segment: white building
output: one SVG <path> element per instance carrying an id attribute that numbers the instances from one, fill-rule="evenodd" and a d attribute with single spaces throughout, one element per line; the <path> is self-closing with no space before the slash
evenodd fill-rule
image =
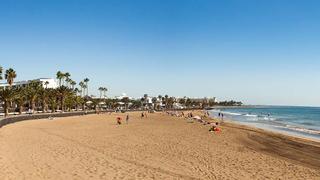
<path id="1" fill-rule="evenodd" d="M 119 96 L 115 96 L 116 99 L 121 100 L 124 98 L 129 98 L 127 99 L 131 100 L 135 99 L 129 96 L 128 97 L 126 93 L 123 93 Z"/>
<path id="2" fill-rule="evenodd" d="M 12 84 L 12 86 L 25 86 L 29 84 L 29 83 L 33 81 L 40 82 L 44 88 L 57 88 L 58 86 L 58 84 L 56 80 L 51 78 L 41 78 L 32 80 L 17 81 Z M 0 83 L 0 87 L 7 87 L 10 85 L 7 83 Z"/>

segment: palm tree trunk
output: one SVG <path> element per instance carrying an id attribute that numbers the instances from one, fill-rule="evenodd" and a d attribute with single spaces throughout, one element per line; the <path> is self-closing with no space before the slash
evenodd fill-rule
<path id="1" fill-rule="evenodd" d="M 83 102 L 82 106 L 82 110 L 85 111 L 85 104 Z"/>
<path id="2" fill-rule="evenodd" d="M 7 117 L 9 113 L 8 105 L 8 101 L 4 101 L 4 105 L 5 117 Z"/>
<path id="3" fill-rule="evenodd" d="M 31 104 L 32 108 L 31 106 L 32 112 L 33 114 L 35 110 L 35 108 L 36 104 L 35 106 L 35 100 L 32 100 Z"/>
<path id="4" fill-rule="evenodd" d="M 42 110 L 44 113 L 47 112 L 47 106 L 48 106 L 45 100 L 43 100 L 42 103 Z"/>
<path id="5" fill-rule="evenodd" d="M 19 114 L 21 115 L 22 114 L 23 106 L 24 105 L 20 104 L 19 109 Z"/>
<path id="6" fill-rule="evenodd" d="M 88 83 L 86 83 L 86 90 L 87 90 L 86 94 L 88 97 Z"/>
<path id="7" fill-rule="evenodd" d="M 61 103 L 60 101 L 61 105 L 61 111 L 64 112 L 64 98 L 61 98 Z"/>

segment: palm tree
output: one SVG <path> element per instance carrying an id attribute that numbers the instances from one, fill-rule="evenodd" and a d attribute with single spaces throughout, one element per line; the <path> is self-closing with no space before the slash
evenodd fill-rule
<path id="1" fill-rule="evenodd" d="M 155 110 L 156 108 L 157 103 L 157 99 L 158 98 L 154 97 L 152 99 L 153 106 L 154 105 L 153 109 Z"/>
<path id="2" fill-rule="evenodd" d="M 51 111 L 52 113 L 55 112 L 55 111 L 57 107 L 58 98 L 57 97 L 57 90 L 55 89 L 47 89 L 48 93 L 48 103 L 50 106 Z"/>
<path id="3" fill-rule="evenodd" d="M 75 93 L 72 89 L 68 88 L 68 92 L 69 91 L 66 96 L 65 99 L 65 103 L 64 101 L 65 107 L 66 107 L 68 111 L 71 111 L 71 109 L 76 108 L 76 97 Z"/>
<path id="4" fill-rule="evenodd" d="M 26 88 L 24 87 L 18 87 L 14 89 L 16 95 L 14 99 L 15 102 L 19 108 L 19 114 L 22 114 L 22 112 L 24 108 L 25 103 L 27 99 L 26 98 Z"/>
<path id="5" fill-rule="evenodd" d="M 85 84 L 83 85 L 84 93 L 83 91 L 84 97 L 89 97 L 87 96 L 85 90 L 89 87 Z"/>
<path id="6" fill-rule="evenodd" d="M 71 74 L 69 72 L 65 72 L 67 73 L 64 73 L 65 83 L 66 81 L 66 86 L 69 87 L 69 85 L 72 80 L 70 78 Z"/>
<path id="7" fill-rule="evenodd" d="M 72 80 L 70 83 L 72 89 L 74 89 L 74 87 L 76 84 L 76 82 Z"/>
<path id="8" fill-rule="evenodd" d="M 0 88 L 0 99 L 3 103 L 3 107 L 5 115 L 5 117 L 7 117 L 9 113 L 9 110 L 10 102 L 14 99 L 15 95 L 15 91 L 10 88 Z"/>
<path id="9" fill-rule="evenodd" d="M 83 98 L 80 96 L 76 96 L 75 100 L 76 108 L 77 112 L 79 109 L 79 105 L 81 105 L 85 103 Z"/>
<path id="10" fill-rule="evenodd" d="M 38 98 L 39 94 L 40 90 L 41 92 L 42 87 L 40 83 L 40 82 L 35 81 L 31 81 L 27 86 L 26 92 L 26 96 L 29 102 L 29 108 L 31 103 L 31 107 L 32 113 L 33 113 L 36 107 L 36 99 Z"/>
<path id="11" fill-rule="evenodd" d="M 59 86 L 61 86 L 62 80 L 64 77 L 64 73 L 63 73 L 60 71 L 59 71 L 56 73 L 56 77 L 59 81 Z"/>
<path id="12" fill-rule="evenodd" d="M 85 85 L 83 81 L 82 81 L 78 83 L 80 84 L 79 85 L 81 89 L 81 97 L 84 91 L 84 87 Z"/>
<path id="13" fill-rule="evenodd" d="M 128 109 L 129 99 L 130 101 L 129 97 L 124 97 L 122 100 L 123 104 L 124 103 L 126 111 Z"/>
<path id="14" fill-rule="evenodd" d="M 48 81 L 47 81 L 46 80 L 44 84 L 47 90 L 49 83 Z"/>
<path id="15" fill-rule="evenodd" d="M 104 88 L 103 87 L 99 87 L 98 89 L 100 93 L 100 100 L 102 97 L 102 91 L 104 91 Z"/>
<path id="16" fill-rule="evenodd" d="M 62 111 L 62 113 L 65 109 L 64 105 L 66 97 L 72 92 L 71 89 L 68 88 L 64 86 L 60 86 L 62 87 L 57 88 L 57 96 L 59 97 L 61 109 Z"/>
<path id="17" fill-rule="evenodd" d="M 108 90 L 105 86 L 103 89 L 104 98 L 106 98 L 106 93 Z"/>
<path id="18" fill-rule="evenodd" d="M 168 107 L 168 97 L 170 96 L 166 95 L 165 96 L 164 98 L 166 110 Z"/>
<path id="19" fill-rule="evenodd" d="M 162 95 L 158 95 L 158 99 L 159 99 L 161 106 L 163 103 L 163 99 Z"/>
<path id="20" fill-rule="evenodd" d="M 5 78 L 7 81 L 7 82 L 10 86 L 11 87 L 14 81 L 14 80 L 17 76 L 16 72 L 11 68 L 10 68 L 8 69 L 7 69 L 5 74 Z"/>
<path id="21" fill-rule="evenodd" d="M 77 88 L 75 88 L 73 89 L 76 95 L 77 97 L 79 92 L 79 95 L 81 91 Z"/>
<path id="22" fill-rule="evenodd" d="M 86 90 L 87 90 L 86 94 L 88 97 L 88 84 L 89 80 L 90 79 L 86 78 L 85 77 L 84 82 L 86 86 Z"/>
<path id="23" fill-rule="evenodd" d="M 47 112 L 48 110 L 48 105 L 49 93 L 48 89 L 40 88 L 39 92 L 38 93 L 38 98 L 40 99 L 42 106 L 42 110 L 43 112 Z"/>
<path id="24" fill-rule="evenodd" d="M 168 100 L 168 104 L 170 108 L 173 108 L 173 105 L 175 101 L 175 98 L 174 97 L 170 97 Z"/>
<path id="25" fill-rule="evenodd" d="M 188 99 L 186 100 L 185 105 L 189 108 L 191 106 L 192 102 L 190 98 L 186 98 Z"/>
<path id="26" fill-rule="evenodd" d="M 67 73 L 64 73 L 64 77 L 67 79 L 69 79 L 71 75 L 69 72 L 65 72 Z"/>

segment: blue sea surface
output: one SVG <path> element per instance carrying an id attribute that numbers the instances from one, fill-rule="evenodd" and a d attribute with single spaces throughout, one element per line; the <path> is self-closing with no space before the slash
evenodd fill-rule
<path id="1" fill-rule="evenodd" d="M 223 108 L 211 110 L 211 115 L 218 118 L 218 113 L 224 113 L 224 118 L 233 120 L 234 121 L 249 125 L 252 125 L 261 128 L 289 133 L 289 134 L 294 135 L 320 140 L 320 107 L 303 107 L 281 106 L 254 106 L 256 107 L 244 108 Z"/>

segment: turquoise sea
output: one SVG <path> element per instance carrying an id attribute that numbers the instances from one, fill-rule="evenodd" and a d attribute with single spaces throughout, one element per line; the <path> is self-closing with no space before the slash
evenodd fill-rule
<path id="1" fill-rule="evenodd" d="M 211 110 L 211 116 L 218 117 L 219 112 L 224 114 L 224 118 L 227 119 L 233 120 L 233 121 L 248 125 L 252 125 L 256 127 L 275 131 L 282 132 L 293 135 L 298 136 L 320 140 L 320 107 L 304 107 L 282 106 L 256 106 L 248 108 L 246 107 L 242 108 L 223 108 Z"/>

